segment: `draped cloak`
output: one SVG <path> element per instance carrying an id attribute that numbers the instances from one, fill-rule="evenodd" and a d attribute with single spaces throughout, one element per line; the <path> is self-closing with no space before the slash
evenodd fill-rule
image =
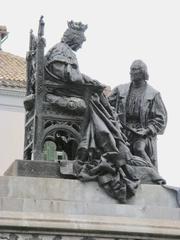
<path id="1" fill-rule="evenodd" d="M 116 120 L 116 115 L 103 93 L 104 86 L 100 83 L 83 74 L 80 72 L 76 56 L 69 46 L 64 43 L 59 43 L 47 52 L 45 60 L 45 67 L 47 74 L 51 77 L 52 81 L 61 84 L 62 82 L 66 84 L 65 89 L 55 93 L 57 97 L 62 94 L 66 95 L 66 96 L 74 94 L 78 97 L 84 98 L 87 108 L 81 133 L 82 137 L 78 149 L 76 159 L 74 162 L 74 172 L 77 177 L 83 181 L 96 180 L 104 189 L 107 193 L 121 202 L 125 202 L 127 198 L 135 194 L 135 191 L 139 183 L 139 181 L 134 168 L 126 165 L 138 164 L 149 170 L 149 178 L 155 182 L 161 180 L 161 178 L 153 168 L 151 172 L 151 166 L 147 166 L 143 159 L 134 158 L 127 146 L 126 138 L 121 129 L 121 125 Z M 81 86 L 81 91 L 77 91 L 77 86 Z M 73 87 L 69 86 L 73 83 Z"/>

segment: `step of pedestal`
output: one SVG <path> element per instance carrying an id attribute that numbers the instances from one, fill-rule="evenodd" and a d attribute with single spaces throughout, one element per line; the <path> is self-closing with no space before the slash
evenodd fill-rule
<path id="1" fill-rule="evenodd" d="M 4 197 L 6 198 L 0 197 L 0 211 L 25 212 L 53 213 L 57 213 L 67 215 L 88 215 L 105 216 L 130 217 L 134 218 L 157 219 L 163 219 L 180 220 L 180 209 L 178 208 L 157 207 L 149 206 L 142 206 L 123 204 L 104 204 L 89 202 L 66 201 L 58 200 L 60 201 L 51 200 L 47 200 L 20 198 L 10 198 Z"/>
<path id="2" fill-rule="evenodd" d="M 99 185 L 95 182 L 88 182 L 84 183 L 77 180 L 62 179 L 46 178 L 24 177 L 0 176 L 0 197 L 33 199 L 40 200 L 55 200 L 85 202 L 89 203 L 112 204 L 119 204 L 116 200 L 107 195 Z M 127 203 L 131 205 L 135 205 L 143 207 L 149 206 L 158 207 L 177 208 L 179 207 L 176 198 L 175 192 L 164 188 L 158 185 L 141 184 L 138 189 L 135 196 L 129 199 Z"/>

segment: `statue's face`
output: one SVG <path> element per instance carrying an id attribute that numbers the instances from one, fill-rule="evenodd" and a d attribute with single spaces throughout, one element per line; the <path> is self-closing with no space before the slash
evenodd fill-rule
<path id="1" fill-rule="evenodd" d="M 81 48 L 84 41 L 86 41 L 86 39 L 84 35 L 85 34 L 81 34 L 79 35 L 75 35 L 73 39 L 72 43 L 70 47 L 72 48 L 72 50 L 76 51 Z"/>
<path id="2" fill-rule="evenodd" d="M 144 80 L 144 70 L 141 66 L 137 65 L 133 65 L 130 70 L 130 74 L 132 82 L 133 81 L 139 81 Z"/>
<path id="3" fill-rule="evenodd" d="M 86 39 L 84 33 L 85 32 L 75 31 L 71 30 L 73 29 L 67 29 L 65 32 L 61 41 L 67 44 L 72 50 L 76 51 L 80 48 L 81 48 L 83 43 Z"/>

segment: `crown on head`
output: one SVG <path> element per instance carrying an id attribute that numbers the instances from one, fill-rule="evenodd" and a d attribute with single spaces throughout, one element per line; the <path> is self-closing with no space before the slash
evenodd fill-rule
<path id="1" fill-rule="evenodd" d="M 69 21 L 67 22 L 68 26 L 69 29 L 73 29 L 73 30 L 81 32 L 85 32 L 85 31 L 88 27 L 88 25 L 84 25 L 83 23 L 79 22 L 75 22 L 71 20 L 72 21 Z"/>

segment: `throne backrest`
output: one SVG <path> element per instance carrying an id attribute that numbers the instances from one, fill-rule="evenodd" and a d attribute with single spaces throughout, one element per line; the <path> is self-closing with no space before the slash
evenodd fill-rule
<path id="1" fill-rule="evenodd" d="M 45 70 L 44 61 L 45 63 L 44 51 L 45 47 L 44 30 L 44 24 L 43 17 L 40 17 L 38 34 L 37 38 L 32 31 L 30 33 L 29 50 L 26 57 L 27 63 L 27 86 L 26 97 L 24 103 L 26 111 L 25 126 L 24 159 L 42 160 L 46 159 L 48 155 L 47 150 L 49 146 L 48 143 L 52 146 L 61 157 L 66 156 L 70 159 L 74 158 L 77 147 L 80 140 L 80 135 L 81 127 L 86 109 L 86 105 L 83 97 L 67 96 L 56 93 L 58 92 L 65 91 L 69 88 L 76 88 L 76 86 L 57 82 L 50 78 Z M 49 155 L 53 156 L 55 155 L 51 154 Z"/>

